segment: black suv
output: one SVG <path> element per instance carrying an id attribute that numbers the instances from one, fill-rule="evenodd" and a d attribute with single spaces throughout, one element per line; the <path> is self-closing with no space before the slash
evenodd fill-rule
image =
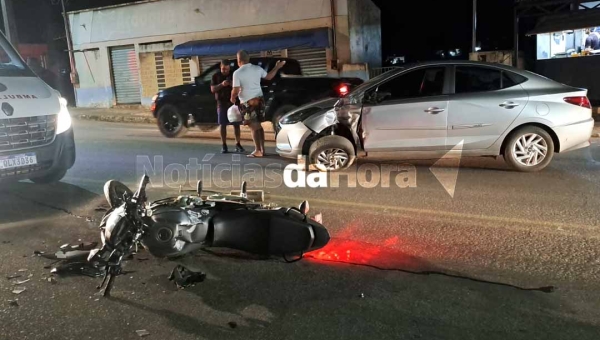
<path id="1" fill-rule="evenodd" d="M 279 119 L 286 113 L 304 104 L 328 97 L 336 97 L 344 95 L 354 87 L 362 83 L 362 79 L 354 78 L 310 77 L 303 77 L 300 63 L 296 59 L 280 58 L 251 58 L 251 63 L 263 67 L 267 72 L 272 69 L 278 60 L 285 60 L 286 64 L 271 81 L 262 81 L 263 91 L 266 102 L 265 118 L 272 122 L 275 131 L 277 131 Z M 217 123 L 217 111 L 215 98 L 210 89 L 211 80 L 213 75 L 221 69 L 218 62 L 195 78 L 195 83 L 168 88 L 160 91 L 153 99 L 151 109 L 161 132 L 165 136 L 171 138 L 183 136 L 190 126 L 197 126 L 203 129 L 211 130 L 215 128 Z M 232 61 L 232 72 L 238 69 L 237 62 Z"/>

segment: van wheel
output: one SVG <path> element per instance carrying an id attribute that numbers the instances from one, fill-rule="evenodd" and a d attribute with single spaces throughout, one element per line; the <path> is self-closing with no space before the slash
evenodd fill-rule
<path id="1" fill-rule="evenodd" d="M 297 108 L 297 106 L 293 105 L 283 105 L 274 112 L 272 120 L 273 130 L 274 131 L 276 135 L 280 130 L 279 124 L 279 120 L 286 114 L 291 111 Z"/>
<path id="2" fill-rule="evenodd" d="M 67 169 L 61 168 L 58 169 L 53 171 L 45 175 L 46 176 L 30 178 L 31 181 L 37 184 L 50 184 L 58 182 L 66 175 Z"/>
<path id="3" fill-rule="evenodd" d="M 543 169 L 548 166 L 552 159 L 554 154 L 554 144 L 550 135 L 544 130 L 535 126 L 526 126 L 517 130 L 510 134 L 503 150 L 505 160 L 511 168 L 518 171 L 527 172 L 535 172 Z"/>
<path id="4" fill-rule="evenodd" d="M 167 104 L 160 108 L 157 115 L 157 122 L 160 132 L 165 136 L 169 138 L 175 138 L 183 136 L 188 130 L 185 119 L 176 106 Z"/>
<path id="5" fill-rule="evenodd" d="M 319 171 L 337 171 L 344 170 L 351 166 L 355 159 L 355 150 L 353 144 L 346 138 L 339 136 L 326 136 L 319 139 L 312 144 L 309 151 L 309 156 L 310 164 L 315 166 Z"/>

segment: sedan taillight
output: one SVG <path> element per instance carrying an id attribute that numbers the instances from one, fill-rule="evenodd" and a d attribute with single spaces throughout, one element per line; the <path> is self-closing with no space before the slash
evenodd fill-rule
<path id="1" fill-rule="evenodd" d="M 582 107 L 586 108 L 591 109 L 591 104 L 589 100 L 586 96 L 580 96 L 578 97 L 568 97 L 564 98 L 564 101 L 571 104 Z"/>

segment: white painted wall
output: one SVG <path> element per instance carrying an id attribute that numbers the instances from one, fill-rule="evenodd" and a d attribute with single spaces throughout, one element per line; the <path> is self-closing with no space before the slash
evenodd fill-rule
<path id="1" fill-rule="evenodd" d="M 331 17 L 330 0 L 180 0 L 164 0 L 103 9 L 69 13 L 74 46 L 86 44 L 117 40 L 132 39 L 153 36 L 159 36 L 226 29 L 230 28 L 263 25 Z M 337 15 L 347 15 L 347 0 L 337 0 Z"/>
<path id="2" fill-rule="evenodd" d="M 252 35 L 260 35 L 325 27 L 331 27 L 331 7 L 330 0 L 162 0 L 96 9 L 69 13 L 74 49 L 99 49 L 95 60 L 86 60 L 76 54 L 76 66 L 81 82 L 76 92 L 78 106 L 114 106 L 114 96 L 110 67 L 110 47 L 134 44 L 137 52 L 166 49 L 170 50 L 176 45 L 192 40 L 221 39 Z M 342 63 L 350 62 L 350 44 L 347 0 L 336 0 L 338 60 Z M 146 103 L 150 98 L 142 98 L 142 102 Z M 90 73 L 94 74 L 95 79 L 91 79 Z"/>

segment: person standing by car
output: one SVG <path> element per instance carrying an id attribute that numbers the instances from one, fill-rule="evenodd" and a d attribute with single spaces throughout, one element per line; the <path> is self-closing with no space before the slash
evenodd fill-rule
<path id="1" fill-rule="evenodd" d="M 261 123 L 265 121 L 265 104 L 261 84 L 261 79 L 271 80 L 285 64 L 285 61 L 278 61 L 268 74 L 261 66 L 251 65 L 249 55 L 245 50 L 240 50 L 237 54 L 239 69 L 233 73 L 233 88 L 230 99 L 232 104 L 236 104 L 238 96 L 240 103 L 239 107 L 244 119 L 244 124 L 250 127 L 255 146 L 255 150 L 247 157 L 262 157 L 265 155 L 264 142 L 265 141 L 264 132 Z"/>
<path id="2" fill-rule="evenodd" d="M 222 153 L 228 153 L 227 140 L 227 126 L 233 124 L 236 142 L 236 152 L 244 152 L 244 150 L 240 143 L 241 136 L 240 123 L 230 123 L 227 116 L 227 111 L 232 105 L 230 101 L 232 89 L 231 82 L 231 68 L 228 60 L 223 59 L 220 64 L 220 71 L 214 74 L 211 81 L 211 91 L 215 96 L 217 103 L 218 124 L 220 125 L 220 135 L 222 143 Z"/>

